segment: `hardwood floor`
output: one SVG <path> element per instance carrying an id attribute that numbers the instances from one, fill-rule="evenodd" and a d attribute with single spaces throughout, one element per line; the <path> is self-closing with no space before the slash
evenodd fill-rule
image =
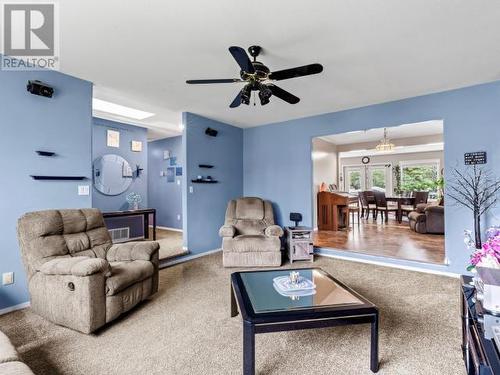
<path id="1" fill-rule="evenodd" d="M 388 223 L 382 224 L 379 216 L 378 222 L 374 222 L 371 217 L 368 221 L 362 219 L 359 227 L 357 223 L 351 224 L 351 231 L 314 231 L 314 247 L 332 248 L 366 254 L 380 256 L 437 264 L 444 264 L 445 260 L 445 254 L 444 235 L 426 234 L 420 234 L 410 230 L 408 223 L 405 219 L 400 225 L 396 220 L 390 218 Z"/>

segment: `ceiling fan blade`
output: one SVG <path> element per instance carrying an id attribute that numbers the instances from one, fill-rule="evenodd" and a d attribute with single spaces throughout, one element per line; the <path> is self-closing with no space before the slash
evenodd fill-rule
<path id="1" fill-rule="evenodd" d="M 251 61 L 246 52 L 243 48 L 236 46 L 230 46 L 229 51 L 240 67 L 243 71 L 254 75 L 255 71 Z"/>
<path id="2" fill-rule="evenodd" d="M 274 80 L 281 80 L 299 77 L 304 76 L 321 73 L 323 70 L 322 64 L 312 64 L 299 67 L 282 70 L 273 72 L 269 75 L 269 79 Z"/>
<path id="3" fill-rule="evenodd" d="M 270 89 L 273 95 L 291 104 L 297 104 L 300 100 L 301 99 L 288 92 L 273 84 L 267 84 L 266 86 Z"/>
<path id="4" fill-rule="evenodd" d="M 240 79 L 204 79 L 202 80 L 187 80 L 186 83 L 189 84 L 206 84 L 223 83 L 227 83 L 244 82 Z"/>
<path id="5" fill-rule="evenodd" d="M 241 91 L 239 91 L 237 95 L 233 101 L 230 105 L 230 108 L 235 108 L 239 106 L 240 106 L 241 102 Z"/>

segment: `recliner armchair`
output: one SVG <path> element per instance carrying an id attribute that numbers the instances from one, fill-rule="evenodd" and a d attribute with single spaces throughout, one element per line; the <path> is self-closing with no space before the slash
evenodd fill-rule
<path id="1" fill-rule="evenodd" d="M 24 265 L 26 269 L 31 300 L 31 307 L 34 312 L 57 324 L 71 328 L 84 333 L 91 333 L 130 309 L 157 291 L 158 287 L 158 242 L 141 241 L 118 244 L 112 244 L 111 238 L 105 226 L 102 215 L 98 209 L 68 209 L 66 210 L 50 210 L 27 213 L 18 220 L 18 236 Z"/>
<path id="2" fill-rule="evenodd" d="M 444 234 L 445 229 L 444 226 L 444 207 L 440 205 L 424 204 L 418 204 L 415 210 L 409 213 L 408 216 L 410 228 L 416 232 L 424 234 L 426 233 L 439 234 Z"/>
<path id="3" fill-rule="evenodd" d="M 283 229 L 275 224 L 272 205 L 269 201 L 265 201 L 259 198 L 251 197 L 243 197 L 229 202 L 226 210 L 225 223 L 220 229 L 219 234 L 222 238 L 223 260 L 224 267 L 241 267 L 280 266 L 282 257 L 281 254 L 281 243 L 280 238 L 283 234 Z"/>

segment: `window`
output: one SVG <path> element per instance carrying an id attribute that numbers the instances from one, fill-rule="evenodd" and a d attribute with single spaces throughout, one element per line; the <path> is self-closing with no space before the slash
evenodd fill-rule
<path id="1" fill-rule="evenodd" d="M 355 193 L 361 191 L 361 170 L 351 170 L 349 171 L 348 172 L 348 191 L 351 193 Z"/>
<path id="2" fill-rule="evenodd" d="M 439 160 L 432 160 L 430 161 L 414 161 L 401 162 L 401 190 L 405 193 L 410 193 L 416 191 L 430 191 L 429 198 L 433 199 L 437 198 L 440 172 L 439 165 Z"/>
<path id="3" fill-rule="evenodd" d="M 376 167 L 370 169 L 370 186 L 373 190 L 374 187 L 377 190 L 386 192 L 386 180 L 387 176 L 386 169 L 385 167 Z"/>

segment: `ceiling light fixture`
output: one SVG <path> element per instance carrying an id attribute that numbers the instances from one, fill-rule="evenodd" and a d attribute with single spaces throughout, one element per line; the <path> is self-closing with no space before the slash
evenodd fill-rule
<path id="1" fill-rule="evenodd" d="M 262 84 L 261 86 L 260 84 L 260 89 L 259 94 L 258 94 L 260 99 L 261 105 L 265 105 L 269 103 L 270 101 L 270 97 L 272 96 L 272 92 L 271 91 L 267 86 Z"/>
<path id="2" fill-rule="evenodd" d="M 395 146 L 393 143 L 391 143 L 389 138 L 387 138 L 387 130 L 388 129 L 384 128 L 384 136 L 382 140 L 380 140 L 380 143 L 376 146 L 376 150 L 380 152 L 389 152 L 394 150 Z"/>
<path id="3" fill-rule="evenodd" d="M 147 112 L 106 101 L 99 99 L 93 98 L 92 105 L 93 103 L 93 110 L 96 111 L 104 112 L 137 120 L 143 120 L 151 117 L 155 115 L 155 113 Z"/>

